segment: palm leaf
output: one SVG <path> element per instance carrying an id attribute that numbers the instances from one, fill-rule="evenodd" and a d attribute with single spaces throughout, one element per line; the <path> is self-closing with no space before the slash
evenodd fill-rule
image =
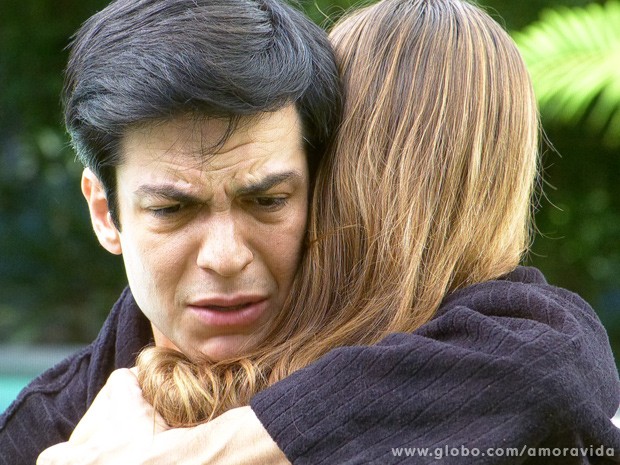
<path id="1" fill-rule="evenodd" d="M 577 124 L 584 122 L 593 129 L 600 132 L 607 143 L 620 147 L 620 2 L 612 0 L 603 5 L 591 4 L 583 8 L 561 8 L 543 11 L 540 20 L 521 31 L 513 34 L 531 73 L 541 110 L 546 116 L 564 123 Z"/>

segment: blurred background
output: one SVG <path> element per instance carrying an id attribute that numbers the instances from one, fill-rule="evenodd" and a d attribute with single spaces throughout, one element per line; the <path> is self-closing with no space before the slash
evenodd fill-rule
<path id="1" fill-rule="evenodd" d="M 0 411 L 26 381 L 76 347 L 89 343 L 95 336 L 125 282 L 121 260 L 103 251 L 94 238 L 79 187 L 80 166 L 76 163 L 63 128 L 59 96 L 70 37 L 84 20 L 107 4 L 107 0 L 0 0 Z M 608 330 L 616 354 L 620 354 L 620 7 L 618 2 L 590 2 L 583 0 L 484 0 L 480 3 L 509 30 L 523 51 L 535 83 L 548 143 L 542 145 L 543 191 L 535 214 L 538 231 L 527 263 L 541 268 L 551 283 L 576 291 L 594 306 Z M 355 1 L 351 0 L 299 0 L 299 4 L 318 23 L 326 27 Z"/>

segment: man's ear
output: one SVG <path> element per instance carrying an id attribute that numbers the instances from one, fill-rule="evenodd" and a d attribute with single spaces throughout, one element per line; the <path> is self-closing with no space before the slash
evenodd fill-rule
<path id="1" fill-rule="evenodd" d="M 105 190 L 99 179 L 90 169 L 87 168 L 83 171 L 81 183 L 82 192 L 88 204 L 92 223 L 95 233 L 101 245 L 112 254 L 120 255 L 122 251 L 119 232 L 113 222 L 110 213 Z"/>

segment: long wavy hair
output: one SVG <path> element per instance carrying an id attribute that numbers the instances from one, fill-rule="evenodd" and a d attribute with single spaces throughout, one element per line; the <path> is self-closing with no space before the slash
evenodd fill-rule
<path id="1" fill-rule="evenodd" d="M 182 354 L 151 347 L 139 356 L 140 380 L 145 396 L 173 427 L 201 423 L 233 407 L 247 405 L 252 395 L 314 361 L 335 347 L 374 344 L 392 332 L 412 332 L 430 320 L 446 295 L 460 288 L 500 277 L 514 269 L 529 246 L 531 235 L 532 198 L 536 182 L 539 132 L 538 114 L 530 79 L 518 50 L 506 32 L 485 11 L 463 0 L 386 0 L 355 11 L 337 24 L 331 33 L 345 94 L 345 105 L 341 127 L 318 172 L 309 221 L 308 245 L 289 301 L 261 346 L 243 359 L 214 363 L 204 360 L 189 360 Z"/>

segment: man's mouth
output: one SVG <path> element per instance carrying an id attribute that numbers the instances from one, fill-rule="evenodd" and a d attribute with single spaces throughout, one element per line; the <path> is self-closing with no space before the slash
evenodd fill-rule
<path id="1" fill-rule="evenodd" d="M 202 307 L 217 311 L 234 311 L 241 310 L 248 307 L 250 305 L 252 305 L 252 303 L 244 303 L 246 304 L 242 304 L 231 306 L 226 306 L 210 305 Z"/>
<path id="2" fill-rule="evenodd" d="M 267 297 L 262 295 L 243 295 L 240 294 L 231 296 L 223 295 L 198 298 L 190 301 L 189 305 L 193 307 L 200 307 L 222 311 L 231 311 L 240 310 L 246 307 L 260 302 L 266 300 Z"/>
<path id="3" fill-rule="evenodd" d="M 222 296 L 196 299 L 189 304 L 188 307 L 204 325 L 212 327 L 239 327 L 250 326 L 260 320 L 263 315 L 269 308 L 269 301 L 267 297 L 254 295 L 250 296 Z"/>

